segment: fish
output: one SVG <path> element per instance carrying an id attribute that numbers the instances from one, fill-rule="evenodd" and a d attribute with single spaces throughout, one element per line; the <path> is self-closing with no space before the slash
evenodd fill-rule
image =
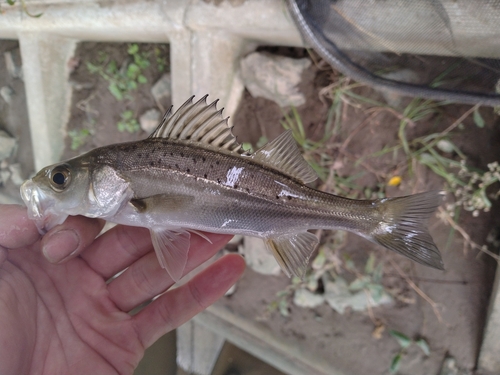
<path id="1" fill-rule="evenodd" d="M 195 102 L 193 96 L 174 112 L 170 109 L 149 137 L 139 141 L 114 144 L 94 149 L 79 156 L 43 168 L 31 179 L 24 182 L 20 189 L 30 217 L 42 234 L 63 222 L 70 215 L 81 215 L 92 218 L 100 218 L 119 224 L 148 228 L 160 264 L 176 282 L 180 279 L 186 266 L 191 234 L 206 232 L 248 235 L 262 238 L 286 275 L 304 278 L 310 258 L 320 242 L 310 230 L 318 229 L 343 230 L 355 233 L 374 243 L 397 252 L 419 263 L 438 269 L 443 269 L 442 257 L 424 224 L 441 202 L 441 192 L 430 191 L 408 196 L 373 200 L 354 200 L 319 191 L 309 186 L 318 176 L 303 157 L 290 130 L 285 132 L 253 153 L 245 152 L 233 134 L 227 120 L 217 108 L 217 100 L 207 104 L 207 94 Z"/>

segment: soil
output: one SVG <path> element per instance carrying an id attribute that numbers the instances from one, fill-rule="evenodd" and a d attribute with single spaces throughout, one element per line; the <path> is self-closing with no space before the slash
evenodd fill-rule
<path id="1" fill-rule="evenodd" d="M 450 227 L 433 217 L 429 224 L 430 231 L 443 256 L 446 271 L 438 271 L 422 266 L 349 233 L 341 255 L 349 256 L 361 270 L 372 251 L 385 264 L 383 285 L 400 297 L 391 305 L 375 308 L 368 312 L 347 312 L 341 315 L 325 304 L 311 310 L 290 305 L 288 318 L 278 314 L 264 314 L 279 292 L 291 283 L 285 276 L 264 276 L 247 269 L 234 294 L 217 302 L 284 340 L 298 345 L 306 355 L 310 353 L 323 358 L 346 374 L 367 375 L 388 374 L 391 360 L 400 350 L 398 343 L 389 333 L 390 329 L 397 330 L 414 339 L 424 338 L 431 348 L 428 356 L 414 344 L 403 357 L 398 374 L 419 375 L 438 374 L 446 357 L 454 357 L 459 367 L 472 373 L 476 365 L 495 269 L 495 260 L 471 250 L 464 251 L 463 240 L 456 234 L 450 238 Z M 365 166 L 354 166 L 355 162 L 387 145 L 397 145 L 399 120 L 391 111 L 370 112 L 367 106 L 344 105 L 338 133 L 330 142 L 338 176 L 350 176 L 365 168 L 363 175 L 356 180 L 356 184 L 394 196 L 442 188 L 442 180 L 424 168 L 416 168 L 413 179 L 405 178 L 399 187 L 387 187 L 388 178 L 396 174 L 408 177 L 402 155 L 366 159 Z M 71 138 L 67 139 L 64 157 L 71 157 L 98 146 L 144 138 L 148 135 L 142 131 L 135 133 L 119 132 L 116 126 L 122 112 L 130 108 L 137 117 L 148 109 L 156 107 L 149 88 L 163 75 L 153 61 L 146 75 L 148 83 L 141 85 L 130 100 L 117 101 L 109 92 L 107 82 L 98 75 L 89 73 L 85 63 L 96 60 L 102 51 L 120 64 L 127 59 L 127 45 L 114 44 L 80 43 L 74 58 L 75 67 L 71 79 L 80 90 L 75 89 L 68 131 L 90 127 L 93 133 L 78 150 L 71 150 Z M 282 130 L 283 110 L 270 100 L 253 97 L 247 91 L 232 121 L 239 141 L 256 144 L 262 135 L 273 140 Z M 477 128 L 470 115 L 463 123 L 463 128 L 456 131 L 453 139 L 475 167 L 486 169 L 486 164 L 500 159 L 500 132 L 499 119 L 490 108 L 480 108 L 486 123 L 485 128 Z M 340 76 L 317 60 L 304 74 L 300 89 L 306 97 L 306 103 L 297 109 L 308 135 L 315 140 L 321 139 L 332 101 L 319 95 L 319 91 Z M 499 206 L 496 202 L 492 210 L 476 217 L 464 212 L 460 218 L 460 223 L 478 244 L 483 245 L 488 234 L 500 225 Z M 471 107 L 450 104 L 408 131 L 409 138 L 444 130 Z M 265 51 L 295 57 L 308 57 L 304 50 L 268 47 Z M 408 278 L 424 292 L 437 307 L 439 318 L 430 303 L 422 298 L 399 273 L 394 265 L 398 266 Z M 384 97 L 378 92 L 366 87 L 353 89 L 358 94 L 384 103 Z M 141 45 L 141 50 L 152 53 L 154 45 Z M 374 333 L 377 327 L 384 327 L 379 338 Z M 411 100 L 402 99 L 401 109 Z M 380 173 L 369 173 L 366 168 Z"/>

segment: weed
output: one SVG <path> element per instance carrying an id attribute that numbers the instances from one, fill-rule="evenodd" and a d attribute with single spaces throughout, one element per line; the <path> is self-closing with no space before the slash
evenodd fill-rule
<path id="1" fill-rule="evenodd" d="M 71 150 L 75 151 L 80 148 L 83 144 L 85 144 L 87 137 L 94 133 L 89 129 L 85 128 L 81 129 L 74 129 L 69 131 L 68 134 L 71 140 Z"/>
<path id="2" fill-rule="evenodd" d="M 117 123 L 117 127 L 120 132 L 122 132 L 126 131 L 130 133 L 132 133 L 136 132 L 140 130 L 140 125 L 135 117 L 134 112 L 131 110 L 126 110 L 120 114 L 121 120 Z"/>
<path id="3" fill-rule="evenodd" d="M 410 338 L 404 334 L 398 331 L 394 330 L 390 330 L 389 333 L 398 343 L 400 347 L 399 352 L 392 358 L 390 366 L 390 373 L 396 373 L 400 366 L 402 360 L 406 354 L 408 349 L 412 345 L 417 345 L 423 352 L 426 356 L 430 356 L 430 349 L 428 344 L 425 339 L 421 338 L 414 340 Z"/>
<path id="4" fill-rule="evenodd" d="M 30 17 L 35 18 L 41 17 L 43 13 L 35 14 L 30 13 L 27 8 L 25 0 L 20 0 L 21 7 L 24 13 Z M 11 6 L 13 6 L 15 5 L 17 0 L 6 0 L 6 3 Z M 1 13 L 1 9 L 0 11 Z"/>
<path id="5" fill-rule="evenodd" d="M 138 44 L 129 44 L 127 51 L 129 58 L 119 67 L 116 61 L 113 60 L 108 62 L 108 57 L 104 54 L 100 54 L 97 65 L 90 62 L 86 63 L 88 71 L 93 74 L 98 74 L 108 82 L 108 89 L 113 96 L 119 101 L 132 98 L 130 94 L 132 91 L 136 90 L 139 84 L 147 83 L 147 79 L 143 73 L 150 65 L 148 54 L 140 51 Z"/>

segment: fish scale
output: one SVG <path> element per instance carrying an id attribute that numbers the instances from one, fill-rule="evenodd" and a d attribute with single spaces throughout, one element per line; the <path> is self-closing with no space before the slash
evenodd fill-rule
<path id="1" fill-rule="evenodd" d="M 75 158 L 45 168 L 20 188 L 29 213 L 43 232 L 64 220 L 69 215 L 82 215 L 101 218 L 120 224 L 146 227 L 150 229 L 153 244 L 161 265 L 175 281 L 182 277 L 187 260 L 190 232 L 205 231 L 218 233 L 241 234 L 261 237 L 287 275 L 304 276 L 308 262 L 319 241 L 309 230 L 314 229 L 341 229 L 353 232 L 373 242 L 398 252 L 416 261 L 439 269 L 443 267 L 441 257 L 424 224 L 440 202 L 440 192 L 433 191 L 410 196 L 377 200 L 352 200 L 316 190 L 306 185 L 317 177 L 302 156 L 289 130 L 252 154 L 244 154 L 215 103 L 207 104 L 205 97 L 195 103 L 190 99 L 173 114 L 168 112 L 155 131 L 145 140 L 101 147 Z"/>

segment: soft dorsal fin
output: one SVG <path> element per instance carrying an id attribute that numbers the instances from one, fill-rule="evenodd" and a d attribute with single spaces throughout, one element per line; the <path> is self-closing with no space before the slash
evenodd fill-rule
<path id="1" fill-rule="evenodd" d="M 273 167 L 278 170 L 305 183 L 309 183 L 315 181 L 317 178 L 317 174 L 302 156 L 292 135 L 291 130 L 288 130 L 272 141 L 265 145 L 250 156 L 254 160 Z"/>
<path id="2" fill-rule="evenodd" d="M 234 152 L 243 153 L 241 146 L 236 140 L 236 137 L 232 134 L 231 129 L 228 125 L 228 118 L 223 118 L 222 113 L 223 109 L 217 110 L 216 106 L 218 99 L 208 105 L 205 99 L 209 96 L 207 94 L 198 101 L 193 103 L 194 95 L 182 105 L 175 113 L 171 113 L 172 108 L 166 113 L 161 122 L 149 138 L 167 138 L 197 142 Z"/>

